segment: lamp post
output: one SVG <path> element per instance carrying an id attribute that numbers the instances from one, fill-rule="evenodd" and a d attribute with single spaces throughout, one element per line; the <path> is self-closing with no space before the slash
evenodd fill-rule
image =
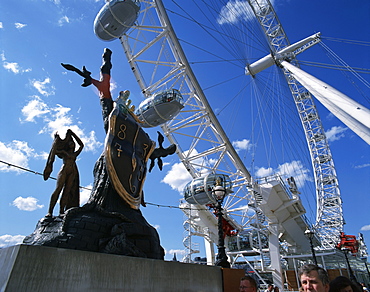
<path id="1" fill-rule="evenodd" d="M 348 254 L 349 250 L 347 248 L 343 247 L 342 246 L 341 251 L 344 253 L 345 257 L 349 272 L 350 276 L 350 280 L 356 283 L 357 281 L 357 280 L 351 267 L 350 264 L 348 257 Z"/>
<path id="2" fill-rule="evenodd" d="M 230 268 L 230 264 L 228 261 L 227 256 L 225 251 L 223 226 L 222 217 L 223 213 L 222 212 L 222 204 L 226 194 L 226 191 L 224 187 L 220 185 L 220 181 L 216 181 L 216 185 L 213 189 L 212 192 L 217 202 L 216 211 L 217 209 L 218 227 L 218 252 L 215 265 L 218 266 L 225 268 Z"/>
<path id="3" fill-rule="evenodd" d="M 312 241 L 315 234 L 312 230 L 308 229 L 304 232 L 305 234 L 305 236 L 309 239 L 310 243 L 311 251 L 314 262 L 315 265 L 318 266 L 314 248 L 313 243 Z"/>

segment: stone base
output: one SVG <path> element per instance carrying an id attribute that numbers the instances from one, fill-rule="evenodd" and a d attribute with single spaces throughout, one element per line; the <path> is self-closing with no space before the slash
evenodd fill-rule
<path id="1" fill-rule="evenodd" d="M 91 208 L 84 206 L 69 209 L 66 213 L 64 217 L 46 217 L 39 220 L 34 232 L 23 240 L 23 244 L 44 246 L 106 253 L 155 259 L 164 259 L 164 251 L 160 244 L 159 236 L 155 228 L 148 224 L 139 210 L 126 210 L 125 214 L 130 215 L 131 220 L 121 213 L 100 210 Z"/>
<path id="2" fill-rule="evenodd" d="M 222 269 L 218 267 L 141 258 L 67 249 L 39 246 L 19 245 L 0 249 L 0 291 L 20 291 L 24 292 L 29 291 L 48 291 L 59 292 L 87 291 L 91 292 L 96 291 L 133 291 L 148 292 L 158 291 L 162 292 L 169 291 L 190 291 L 223 292 Z"/>

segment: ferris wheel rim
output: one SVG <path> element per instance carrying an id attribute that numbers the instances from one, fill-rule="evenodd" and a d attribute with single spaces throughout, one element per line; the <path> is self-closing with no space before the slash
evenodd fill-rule
<path id="1" fill-rule="evenodd" d="M 202 174 L 202 172 L 198 172 L 196 168 L 200 165 L 194 164 L 189 159 L 192 155 L 188 155 L 197 149 L 196 148 L 198 142 L 194 142 L 188 150 L 184 151 L 180 148 L 178 152 L 180 159 L 184 164 L 187 169 L 193 178 L 198 176 Z M 172 136 L 172 132 L 174 132 L 182 128 L 187 127 L 190 123 L 182 121 L 176 120 L 176 117 L 173 121 L 168 124 L 163 125 L 162 128 L 164 132 L 169 139 L 171 143 L 177 143 L 176 138 Z M 175 42 L 176 52 L 178 47 L 181 48 L 180 44 L 177 42 L 177 38 L 173 31 L 172 27 L 169 24 L 169 20 L 166 15 L 162 2 L 157 0 L 152 2 L 161 8 L 161 14 L 165 16 L 161 21 L 164 21 L 163 25 L 165 25 L 170 28 L 167 32 L 168 34 L 172 35 L 172 42 Z M 218 124 L 218 121 L 206 99 L 202 101 L 204 102 L 199 105 L 199 108 L 205 108 L 206 112 L 208 110 L 211 114 L 212 123 Z M 215 145 L 220 145 L 215 147 L 222 153 L 225 151 L 225 144 L 216 141 L 209 138 L 201 138 L 204 140 L 214 141 Z M 140 85 L 143 91 L 150 93 L 154 88 L 152 85 L 146 86 L 143 81 Z M 185 71 L 189 72 L 184 64 L 182 64 L 175 70 L 181 73 Z M 223 131 L 220 125 L 221 133 L 221 137 L 227 140 L 226 144 L 231 145 L 230 141 L 228 141 L 227 135 Z M 233 147 L 228 147 L 232 156 L 239 157 Z M 317 213 L 323 211 L 319 208 L 322 208 L 323 202 L 318 199 L 317 200 L 318 209 Z M 201 115 L 197 117 L 195 115 L 188 119 L 190 120 L 202 119 L 205 115 Z M 263 2 L 271 6 L 267 11 L 273 11 L 273 8 L 270 2 L 267 0 Z M 259 2 L 254 0 L 248 2 L 252 5 Z M 134 74 L 140 75 L 139 70 L 134 70 Z M 157 84 L 163 81 L 163 84 L 167 84 L 167 79 L 162 81 L 158 81 Z M 156 27 L 150 28 L 149 26 L 143 29 L 159 29 Z M 203 134 L 202 130 L 198 130 L 197 135 Z M 214 171 L 213 167 L 208 167 L 209 171 Z M 177 127 L 171 129 L 172 124 Z M 126 47 L 125 50 L 129 50 L 131 48 Z M 195 99 L 203 97 L 195 96 Z M 243 171 L 244 175 L 249 172 Z M 180 50 L 180 55 L 184 53 Z M 191 93 L 189 91 L 189 97 L 191 97 Z M 282 27 L 281 26 L 280 21 L 278 26 Z M 192 105 L 194 109 L 197 106 Z M 235 197 L 237 201 L 240 199 Z M 250 183 L 248 182 L 245 186 L 246 186 Z M 124 41 L 122 41 L 122 42 L 124 46 Z M 270 44 L 269 44 L 271 49 L 271 42 Z M 318 215 L 318 219 L 319 217 L 322 215 Z M 193 75 L 192 71 L 190 74 Z M 193 155 L 194 158 L 196 155 Z M 223 154 L 219 155 L 222 156 Z"/>

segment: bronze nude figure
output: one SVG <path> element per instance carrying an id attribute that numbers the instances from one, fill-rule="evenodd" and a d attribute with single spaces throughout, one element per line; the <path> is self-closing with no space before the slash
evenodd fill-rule
<path id="1" fill-rule="evenodd" d="M 43 173 L 44 181 L 48 179 L 52 171 L 53 163 L 56 155 L 63 160 L 63 164 L 58 174 L 56 188 L 51 196 L 48 212 L 46 217 L 52 217 L 53 210 L 56 204 L 60 194 L 62 192 L 60 203 L 60 216 L 64 215 L 65 211 L 73 207 L 79 207 L 79 174 L 76 162 L 76 158 L 81 152 L 84 146 L 81 140 L 72 130 L 68 129 L 66 135 L 65 139 L 61 139 L 58 133 L 55 134 L 54 141 Z M 79 146 L 76 152 L 75 150 L 75 145 L 74 138 Z"/>

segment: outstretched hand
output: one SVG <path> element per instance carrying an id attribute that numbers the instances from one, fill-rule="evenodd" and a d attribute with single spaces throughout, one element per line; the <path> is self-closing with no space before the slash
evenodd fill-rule
<path id="1" fill-rule="evenodd" d="M 74 66 L 69 64 L 65 64 L 61 63 L 62 66 L 67 70 L 76 72 L 76 73 L 85 78 L 83 84 L 80 86 L 86 87 L 90 85 L 92 83 L 91 72 L 88 71 L 84 65 L 82 71 L 77 68 Z"/>
<path id="2" fill-rule="evenodd" d="M 162 143 L 163 145 L 164 139 L 163 135 L 159 132 L 157 132 L 158 134 L 158 139 L 159 147 L 154 150 L 150 157 L 151 162 L 150 164 L 149 171 L 150 173 L 155 164 L 155 159 L 157 159 L 158 166 L 161 171 L 163 167 L 163 162 L 161 158 L 170 155 L 174 154 L 177 148 L 175 144 L 173 144 L 166 148 L 163 148 Z"/>

